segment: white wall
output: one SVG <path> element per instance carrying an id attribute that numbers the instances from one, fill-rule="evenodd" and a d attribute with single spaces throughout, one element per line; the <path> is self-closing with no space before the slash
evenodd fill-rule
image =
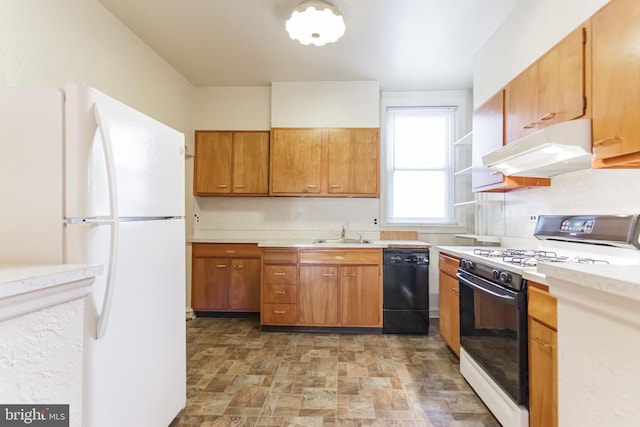
<path id="1" fill-rule="evenodd" d="M 569 0 L 544 0 L 534 2 L 524 1 L 519 3 L 507 20 L 478 52 L 476 56 L 474 74 L 474 104 L 478 105 L 514 77 L 547 50 L 604 5 L 608 0 L 573 1 Z M 585 170 L 551 178 L 551 187 L 517 191 L 504 194 L 504 208 L 491 207 L 490 215 L 485 215 L 485 222 L 500 225 L 493 228 L 496 232 L 503 231 L 504 236 L 531 239 L 535 224 L 528 221 L 529 214 L 627 214 L 640 213 L 640 193 L 636 189 L 640 179 L 640 170 Z"/>

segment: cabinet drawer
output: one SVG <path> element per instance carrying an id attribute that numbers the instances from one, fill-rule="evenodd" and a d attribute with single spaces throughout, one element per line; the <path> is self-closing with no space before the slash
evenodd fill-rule
<path id="1" fill-rule="evenodd" d="M 539 285 L 529 281 L 528 290 L 528 314 L 537 320 L 557 330 L 557 300 L 553 297 L 550 294 L 544 285 Z"/>
<path id="2" fill-rule="evenodd" d="M 263 290 L 263 299 L 265 303 L 297 303 L 297 285 L 277 284 L 265 284 Z"/>
<path id="3" fill-rule="evenodd" d="M 297 250 L 274 250 L 271 249 L 263 251 L 263 264 L 297 264 L 298 258 L 298 254 Z"/>
<path id="4" fill-rule="evenodd" d="M 440 253 L 439 256 L 439 270 L 444 273 L 450 276 L 455 277 L 459 266 L 459 259 L 451 256 Z"/>
<path id="5" fill-rule="evenodd" d="M 381 265 L 382 249 L 344 249 L 342 250 L 300 250 L 300 264 L 315 264 L 338 265 L 348 264 L 355 265 Z"/>
<path id="6" fill-rule="evenodd" d="M 203 257 L 244 257 L 259 258 L 261 255 L 261 251 L 257 244 L 222 244 L 200 243 L 194 243 L 192 247 L 192 256 Z"/>
<path id="7" fill-rule="evenodd" d="M 264 284 L 297 284 L 297 266 L 266 265 L 264 268 Z"/>
<path id="8" fill-rule="evenodd" d="M 263 305 L 263 309 L 261 312 L 261 320 L 262 324 L 295 324 L 297 321 L 297 304 L 276 304 L 268 303 Z"/>

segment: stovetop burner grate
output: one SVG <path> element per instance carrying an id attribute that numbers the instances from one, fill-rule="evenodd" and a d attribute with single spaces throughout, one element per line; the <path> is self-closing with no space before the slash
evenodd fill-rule
<path id="1" fill-rule="evenodd" d="M 561 256 L 552 251 L 521 249 L 474 249 L 474 254 L 479 256 L 491 258 L 502 258 L 503 262 L 523 267 L 531 267 L 536 266 L 538 262 L 559 263 L 603 264 L 609 264 L 609 261 L 592 258 Z"/>

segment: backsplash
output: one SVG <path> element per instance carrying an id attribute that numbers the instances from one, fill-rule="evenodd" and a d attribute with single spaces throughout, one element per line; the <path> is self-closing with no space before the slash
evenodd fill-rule
<path id="1" fill-rule="evenodd" d="M 487 219 L 496 223 L 504 222 L 504 235 L 512 237 L 532 238 L 536 223 L 530 221 L 530 215 L 551 214 L 640 214 L 640 192 L 637 187 L 640 182 L 640 170 L 594 170 L 590 169 L 552 177 L 551 186 L 512 192 L 505 194 L 505 203 L 502 217 L 494 217 Z"/>

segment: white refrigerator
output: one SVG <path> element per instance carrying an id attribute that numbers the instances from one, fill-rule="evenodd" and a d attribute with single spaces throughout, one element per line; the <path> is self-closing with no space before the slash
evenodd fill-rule
<path id="1" fill-rule="evenodd" d="M 0 198 L 2 204 L 0 227 L 0 262 L 103 264 L 104 275 L 96 279 L 90 298 L 86 298 L 84 326 L 82 420 L 70 423 L 84 427 L 117 426 L 167 426 L 185 405 L 186 393 L 184 172 L 184 135 L 92 88 L 75 83 L 64 88 L 0 89 L 0 141 L 3 149 L 0 158 Z"/>

